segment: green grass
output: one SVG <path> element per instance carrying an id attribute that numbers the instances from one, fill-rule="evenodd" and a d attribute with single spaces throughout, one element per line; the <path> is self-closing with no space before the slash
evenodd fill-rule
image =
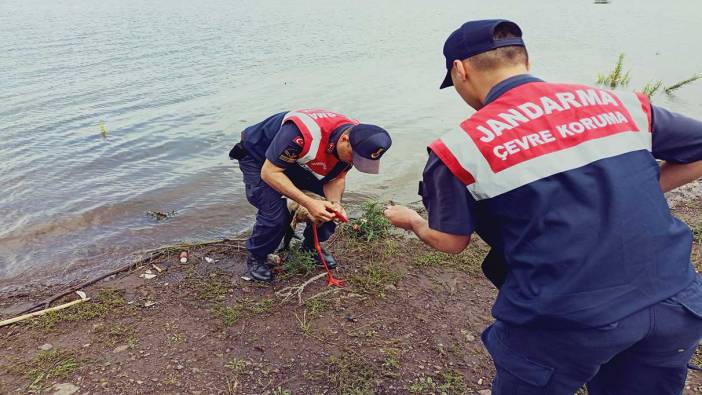
<path id="1" fill-rule="evenodd" d="M 307 275 L 317 270 L 316 265 L 315 252 L 304 251 L 299 248 L 299 244 L 291 247 L 287 255 L 283 264 L 283 269 L 286 275 Z"/>
<path id="2" fill-rule="evenodd" d="M 327 367 L 328 365 L 327 377 L 330 384 L 335 388 L 337 393 L 345 395 L 359 395 L 374 394 L 374 381 L 376 377 L 376 372 L 373 368 L 372 361 L 361 355 L 348 353 L 340 356 L 335 356 L 328 359 Z"/>
<path id="3" fill-rule="evenodd" d="M 319 316 L 330 308 L 330 303 L 327 299 L 317 298 L 314 299 L 307 300 L 303 303 L 305 303 L 306 309 L 311 317 L 315 318 Z"/>
<path id="4" fill-rule="evenodd" d="M 664 90 L 667 95 L 671 95 L 677 90 L 682 87 L 690 84 L 700 79 L 702 79 L 702 74 L 696 74 L 686 79 L 673 84 L 672 85 L 665 88 Z"/>
<path id="5" fill-rule="evenodd" d="M 68 322 L 90 320 L 98 318 L 103 318 L 111 314 L 116 315 L 124 313 L 127 306 L 123 296 L 123 291 L 115 290 L 100 290 L 96 296 L 89 301 L 84 302 L 59 311 L 53 311 L 28 321 L 28 325 L 45 329 L 52 329 L 61 322 Z"/>
<path id="6" fill-rule="evenodd" d="M 467 389 L 462 376 L 456 372 L 452 371 L 441 372 L 440 377 L 436 378 L 422 375 L 414 380 L 406 389 L 412 394 L 432 394 L 459 395 L 467 393 Z"/>
<path id="7" fill-rule="evenodd" d="M 621 53 L 618 58 L 613 70 L 606 74 L 598 74 L 597 80 L 597 84 L 613 89 L 623 88 L 629 85 L 630 79 L 630 71 L 623 72 L 624 64 L 624 53 Z"/>
<path id="8" fill-rule="evenodd" d="M 225 368 L 229 369 L 235 374 L 242 374 L 251 363 L 250 361 L 243 359 L 239 359 L 235 358 L 225 363 Z"/>
<path id="9" fill-rule="evenodd" d="M 219 278 L 219 277 L 210 278 L 196 281 L 195 280 L 194 285 L 199 298 L 203 300 L 211 301 L 222 300 L 226 298 L 229 292 L 231 286 L 230 282 Z"/>
<path id="10" fill-rule="evenodd" d="M 102 342 L 114 347 L 119 343 L 125 343 L 132 346 L 137 343 L 136 332 L 134 328 L 126 325 L 120 324 L 108 325 L 100 324 L 92 331 L 100 337 Z"/>
<path id="11" fill-rule="evenodd" d="M 41 392 L 48 383 L 56 379 L 65 379 L 71 376 L 79 366 L 79 362 L 76 356 L 71 352 L 63 350 L 54 349 L 54 350 L 39 352 L 30 361 L 16 363 L 6 369 L 9 373 L 26 377 L 30 382 L 26 388 L 32 392 Z"/>
<path id="12" fill-rule="evenodd" d="M 239 320 L 245 316 L 253 316 L 266 313 L 272 309 L 274 302 L 272 298 L 264 298 L 260 300 L 255 301 L 248 299 L 234 305 L 225 305 L 224 303 L 220 303 L 214 306 L 211 310 L 212 315 L 216 318 L 222 321 L 225 326 L 234 326 Z"/>
<path id="13" fill-rule="evenodd" d="M 429 251 L 417 256 L 414 261 L 414 265 L 418 267 L 440 267 L 451 268 L 468 273 L 477 274 L 481 272 L 481 265 L 484 258 L 488 251 L 484 245 L 475 243 L 471 245 L 459 254 L 455 255 L 434 251 Z"/>
<path id="14" fill-rule="evenodd" d="M 400 279 L 404 277 L 404 273 L 393 269 L 387 265 L 380 263 L 371 263 L 362 268 L 360 274 L 355 274 L 349 277 L 348 281 L 355 291 L 375 296 L 384 297 L 390 285 L 394 286 Z"/>
<path id="15" fill-rule="evenodd" d="M 351 230 L 349 234 L 353 238 L 367 242 L 385 238 L 389 235 L 391 226 L 384 214 L 384 206 L 378 202 L 366 202 L 361 205 L 362 214 L 360 218 L 351 221 Z"/>

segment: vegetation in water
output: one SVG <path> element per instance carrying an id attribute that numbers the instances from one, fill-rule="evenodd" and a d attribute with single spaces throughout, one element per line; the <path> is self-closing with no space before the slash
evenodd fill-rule
<path id="1" fill-rule="evenodd" d="M 621 53 L 612 71 L 606 74 L 599 73 L 597 77 L 597 84 L 612 89 L 626 88 L 629 84 L 631 79 L 630 74 L 630 70 L 624 71 L 624 62 L 625 54 Z M 702 78 L 702 74 L 695 74 L 691 77 L 673 84 L 666 86 L 662 80 L 653 80 L 648 82 L 640 91 L 650 98 L 656 94 L 662 92 L 669 96 L 673 95 L 675 91 Z"/>

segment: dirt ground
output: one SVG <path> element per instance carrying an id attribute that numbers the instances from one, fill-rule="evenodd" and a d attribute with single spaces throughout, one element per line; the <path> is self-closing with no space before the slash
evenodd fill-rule
<path id="1" fill-rule="evenodd" d="M 458 257 L 433 252 L 416 240 L 399 234 L 362 243 L 351 237 L 347 225 L 328 244 L 340 263 L 335 275 L 348 281 L 343 289 L 326 287 L 323 277 L 312 282 L 304 290 L 301 299 L 288 288 L 298 286 L 322 271 L 294 275 L 282 274 L 272 287 L 238 280 L 244 268 L 245 254 L 238 240 L 189 247 L 190 259 L 185 265 L 178 261 L 178 248 L 130 272 L 111 277 L 84 290 L 92 300 L 18 324 L 0 328 L 0 393 L 125 394 L 444 394 L 488 394 L 494 368 L 480 341 L 481 331 L 493 321 L 489 311 L 497 291 L 480 273 L 480 263 L 488 248 L 480 240 Z M 696 242 L 693 258 L 699 269 L 702 225 L 702 199 L 696 198 L 676 206 L 675 212 L 693 228 Z M 2 319 L 51 293 L 45 291 L 36 294 L 0 299 Z M 691 370 L 686 393 L 702 393 L 702 373 Z M 156 277 L 149 279 L 142 277 L 148 269 Z M 78 299 L 75 294 L 53 304 Z M 293 255 L 288 262 L 305 261 Z"/>

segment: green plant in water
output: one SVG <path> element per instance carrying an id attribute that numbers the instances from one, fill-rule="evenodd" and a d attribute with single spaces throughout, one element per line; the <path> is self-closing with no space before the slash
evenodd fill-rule
<path id="1" fill-rule="evenodd" d="M 391 226 L 384 214 L 384 210 L 383 205 L 377 202 L 367 202 L 362 205 L 362 214 L 360 218 L 356 219 L 351 222 L 352 230 L 351 235 L 357 239 L 368 241 L 372 241 L 386 237 L 389 233 Z"/>
<path id="2" fill-rule="evenodd" d="M 670 86 L 665 88 L 664 90 L 667 95 L 671 95 L 677 90 L 682 87 L 692 83 L 700 79 L 702 79 L 702 74 L 696 74 L 691 77 L 682 81 L 680 81 Z"/>
<path id="3" fill-rule="evenodd" d="M 646 84 L 642 90 L 642 93 L 651 98 L 654 94 L 658 92 L 659 90 L 663 85 L 662 79 L 657 81 L 651 81 Z"/>
<path id="4" fill-rule="evenodd" d="M 630 70 L 623 74 L 624 61 L 625 53 L 621 53 L 616 64 L 614 68 L 610 73 L 606 74 L 598 74 L 597 84 L 608 87 L 612 89 L 623 88 L 629 85 L 630 79 Z"/>

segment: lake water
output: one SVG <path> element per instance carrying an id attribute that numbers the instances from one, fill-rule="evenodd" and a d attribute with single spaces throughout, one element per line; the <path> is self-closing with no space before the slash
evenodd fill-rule
<path id="1" fill-rule="evenodd" d="M 300 1 L 64 0 L 0 0 L 0 291 L 10 292 L 29 286 L 70 282 L 117 267 L 141 251 L 183 240 L 209 240 L 233 235 L 251 226 L 254 212 L 244 198 L 240 172 L 226 155 L 243 128 L 273 113 L 298 107 L 324 107 L 387 128 L 395 138 L 393 147 L 384 158 L 382 175 L 370 177 L 351 172 L 348 188 L 355 200 L 369 195 L 409 202 L 417 200 L 416 187 L 426 156 L 424 146 L 471 114 L 452 90 L 437 90 L 444 74 L 443 41 L 450 32 L 469 19 L 504 17 L 517 21 L 524 30 L 535 75 L 551 81 L 593 83 L 597 73 L 610 70 L 619 52 L 625 52 L 627 65 L 632 69 L 631 89 L 640 88 L 650 79 L 675 82 L 702 70 L 702 23 L 702 4 L 699 0 L 657 1 L 615 0 L 606 6 L 587 1 L 441 1 Z M 658 95 L 655 103 L 702 119 L 702 82 L 681 89 L 673 99 Z M 145 215 L 148 210 L 176 211 L 175 217 L 159 222 Z"/>

